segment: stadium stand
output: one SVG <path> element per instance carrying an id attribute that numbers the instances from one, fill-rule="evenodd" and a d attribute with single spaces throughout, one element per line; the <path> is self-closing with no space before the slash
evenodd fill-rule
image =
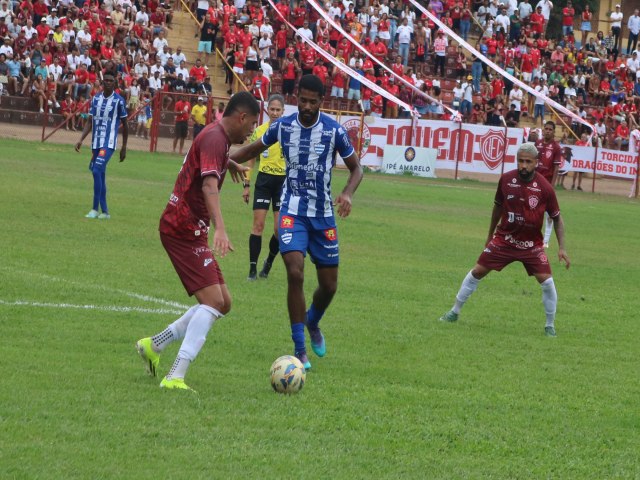
<path id="1" fill-rule="evenodd" d="M 66 120 L 65 128 L 80 128 L 86 116 L 87 99 L 100 88 L 99 78 L 106 68 L 117 71 L 118 91 L 126 97 L 131 112 L 141 108 L 160 90 L 170 93 L 221 97 L 245 87 L 261 99 L 271 92 L 283 93 L 289 102 L 295 103 L 295 81 L 304 73 L 315 73 L 325 80 L 328 93 L 324 108 L 371 111 L 372 90 L 335 70 L 328 56 L 349 65 L 417 108 L 424 118 L 448 119 L 452 116 L 435 102 L 422 99 L 404 85 L 395 86 L 387 73 L 362 55 L 305 0 L 276 3 L 277 13 L 267 2 L 202 0 L 169 4 L 151 0 L 75 0 L 1 0 L 0 5 L 0 122 L 54 125 Z M 576 11 L 569 1 L 547 12 L 547 2 L 481 0 L 433 0 L 421 4 L 499 66 L 595 125 L 602 147 L 626 149 L 630 129 L 637 128 L 640 103 L 640 55 L 637 50 L 638 10 L 621 21 L 621 28 L 595 32 L 593 15 L 585 10 Z M 535 103 L 531 94 L 511 95 L 513 85 L 492 72 L 439 30 L 432 21 L 409 3 L 389 1 L 342 0 L 324 3 L 325 13 L 376 57 L 416 87 L 463 113 L 464 122 L 493 122 L 504 126 L 512 102 L 518 115 L 509 114 L 509 126 L 537 127 L 541 118 L 534 118 Z M 561 15 L 562 33 L 548 36 L 550 15 Z M 329 53 L 327 57 L 319 55 L 298 39 L 304 34 Z M 585 128 L 563 115 L 572 137 L 579 138 Z M 173 96 L 168 95 L 159 107 L 171 123 Z M 385 99 L 382 113 L 406 117 L 401 108 L 389 108 Z M 298 29 L 295 33 L 283 24 L 281 14 Z M 627 46 L 623 49 L 625 28 L 629 32 Z"/>

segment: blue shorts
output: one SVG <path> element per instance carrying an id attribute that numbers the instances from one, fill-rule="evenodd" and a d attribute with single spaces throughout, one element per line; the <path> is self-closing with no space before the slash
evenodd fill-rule
<path id="1" fill-rule="evenodd" d="M 198 48 L 198 52 L 201 53 L 203 52 L 209 54 L 212 52 L 212 42 L 210 41 L 199 41 Z"/>
<path id="2" fill-rule="evenodd" d="M 339 263 L 339 252 L 337 230 L 334 217 L 323 217 L 319 218 L 299 216 L 282 213 L 280 217 L 278 230 L 280 251 L 282 255 L 292 251 L 301 251 L 304 257 L 308 251 L 314 264 L 318 267 L 337 267 Z"/>
<path id="3" fill-rule="evenodd" d="M 106 171 L 107 164 L 115 150 L 112 149 L 102 148 L 92 150 L 93 153 L 92 158 L 89 164 L 89 170 L 95 173 L 102 173 Z"/>

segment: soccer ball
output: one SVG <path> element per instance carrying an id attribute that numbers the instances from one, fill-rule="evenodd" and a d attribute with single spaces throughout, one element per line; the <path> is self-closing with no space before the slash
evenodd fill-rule
<path id="1" fill-rule="evenodd" d="M 304 367 L 300 360 L 294 356 L 287 355 L 280 357 L 273 362 L 270 372 L 271 384 L 274 390 L 279 393 L 290 394 L 294 394 L 301 390 L 304 385 L 306 377 L 306 372 Z"/>

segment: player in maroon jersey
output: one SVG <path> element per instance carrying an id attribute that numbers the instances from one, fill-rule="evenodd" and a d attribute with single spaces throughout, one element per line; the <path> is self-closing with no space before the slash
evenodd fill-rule
<path id="1" fill-rule="evenodd" d="M 240 180 L 247 168 L 239 166 L 228 158 L 230 145 L 243 143 L 255 128 L 260 109 L 259 104 L 250 92 L 241 92 L 231 97 L 221 120 L 205 127 L 192 143 L 178 176 L 168 203 L 161 217 L 159 229 L 162 243 L 189 296 L 194 295 L 199 303 L 192 307 L 180 318 L 156 335 L 138 340 L 136 347 L 149 373 L 155 376 L 161 353 L 167 345 L 177 340 L 184 339 L 173 366 L 161 382 L 160 387 L 191 390 L 183 381 L 190 363 L 194 361 L 205 341 L 208 332 L 215 320 L 230 312 L 231 298 L 214 254 L 223 257 L 234 249 L 227 235 L 220 207 L 219 192 L 228 170 L 234 181 Z M 213 248 L 209 248 L 208 237 L 210 221 L 214 224 Z"/>
<path id="2" fill-rule="evenodd" d="M 555 123 L 552 121 L 547 121 L 544 126 L 542 138 L 539 138 L 535 143 L 538 153 L 538 165 L 537 169 L 552 186 L 555 186 L 559 168 L 562 162 L 562 148 L 559 143 L 555 139 Z M 545 217 L 545 233 L 543 239 L 544 248 L 548 248 L 549 243 L 553 227 L 553 221 L 547 214 Z"/>
<path id="3" fill-rule="evenodd" d="M 557 301 L 557 295 L 549 262 L 543 247 L 541 229 L 545 211 L 553 220 L 559 246 L 558 257 L 569 269 L 570 261 L 564 248 L 564 226 L 554 189 L 536 169 L 538 162 L 538 153 L 534 143 L 525 143 L 519 148 L 517 156 L 518 169 L 503 174 L 500 178 L 495 199 L 486 246 L 473 269 L 467 274 L 457 294 L 455 303 L 451 310 L 441 317 L 440 321 L 453 322 L 457 321 L 460 310 L 471 294 L 475 291 L 480 280 L 493 270 L 499 271 L 510 263 L 517 261 L 521 262 L 530 276 L 534 276 L 541 286 L 543 303 L 546 316 L 545 335 L 556 337 L 554 325 Z"/>

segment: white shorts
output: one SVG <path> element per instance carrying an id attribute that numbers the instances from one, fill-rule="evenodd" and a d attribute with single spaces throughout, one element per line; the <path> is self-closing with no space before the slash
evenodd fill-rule
<path id="1" fill-rule="evenodd" d="M 349 100 L 360 100 L 361 96 L 361 94 L 360 90 L 354 89 L 349 88 L 347 96 L 348 101 Z"/>
<path id="2" fill-rule="evenodd" d="M 243 74 L 244 72 L 244 68 L 242 67 L 233 66 L 233 71 L 239 74 Z"/>
<path id="3" fill-rule="evenodd" d="M 379 31 L 378 33 L 378 37 L 383 40 L 390 40 L 390 35 L 389 31 Z"/>
<path id="4" fill-rule="evenodd" d="M 523 82 L 529 83 L 531 81 L 532 73 L 530 72 L 522 72 L 522 76 Z"/>

